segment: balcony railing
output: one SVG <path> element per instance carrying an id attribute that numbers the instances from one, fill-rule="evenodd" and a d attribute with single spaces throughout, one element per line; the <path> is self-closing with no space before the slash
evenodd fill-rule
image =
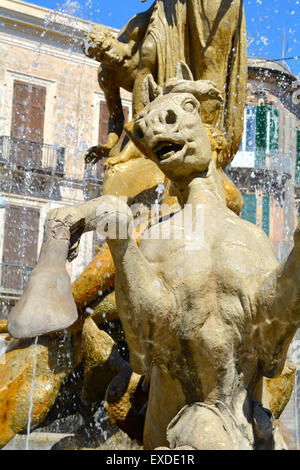
<path id="1" fill-rule="evenodd" d="M 38 143 L 6 136 L 0 136 L 0 164 L 15 168 L 19 168 L 29 170 L 33 170 L 52 173 L 63 174 L 64 170 L 64 163 L 65 149 L 60 147 L 55 146 L 42 143 Z"/>
<path id="2" fill-rule="evenodd" d="M 0 264 L 0 287 L 2 291 L 8 292 L 12 292 L 18 295 L 22 293 L 25 287 L 29 277 L 34 267 L 28 266 L 23 266 L 12 264 Z"/>
<path id="3" fill-rule="evenodd" d="M 265 169 L 279 173 L 285 173 L 289 175 L 293 174 L 292 173 L 293 163 L 292 157 L 281 152 L 277 152 L 271 155 L 259 154 L 259 152 L 254 152 L 238 151 L 231 164 L 232 168 L 236 167 L 243 168 L 261 169 Z"/>
<path id="4" fill-rule="evenodd" d="M 102 184 L 104 176 L 104 169 L 103 162 L 104 161 L 100 160 L 95 164 L 91 164 L 91 163 L 85 165 L 85 180 L 91 180 L 96 183 L 98 184 Z"/>
<path id="5" fill-rule="evenodd" d="M 300 185 L 300 170 L 299 166 L 298 169 L 296 166 L 295 179 L 295 185 L 299 187 Z"/>

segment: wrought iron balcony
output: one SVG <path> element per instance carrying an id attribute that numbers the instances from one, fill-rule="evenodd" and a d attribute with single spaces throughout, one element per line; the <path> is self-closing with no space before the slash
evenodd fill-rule
<path id="1" fill-rule="evenodd" d="M 60 147 L 55 146 L 42 143 L 38 143 L 7 136 L 0 136 L 0 165 L 10 167 L 17 169 L 29 170 L 47 173 L 63 175 L 64 171 L 64 163 L 65 149 Z"/>
<path id="2" fill-rule="evenodd" d="M 0 264 L 0 288 L 2 292 L 10 293 L 14 293 L 16 295 L 21 295 L 25 287 L 29 277 L 34 267 L 28 266 L 23 266 L 12 264 L 8 264 Z"/>
<path id="3" fill-rule="evenodd" d="M 298 167 L 296 167 L 295 178 L 295 185 L 298 187 L 300 187 L 300 168 Z"/>
<path id="4" fill-rule="evenodd" d="M 104 161 L 100 160 L 95 164 L 89 163 L 90 164 L 85 164 L 85 170 L 84 174 L 85 180 L 88 180 L 93 183 L 102 185 L 104 177 L 104 169 L 103 162 Z"/>
<path id="5" fill-rule="evenodd" d="M 276 172 L 280 174 L 284 173 L 288 175 L 292 175 L 293 167 L 293 160 L 291 156 L 279 151 L 274 152 L 271 154 L 262 153 L 253 151 L 254 152 L 238 151 L 232 162 L 230 166 L 232 168 L 240 168 L 259 169 L 263 169 Z"/>

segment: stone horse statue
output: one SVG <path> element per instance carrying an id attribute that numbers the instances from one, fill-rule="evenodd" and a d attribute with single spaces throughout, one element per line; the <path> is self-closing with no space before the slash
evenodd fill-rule
<path id="1" fill-rule="evenodd" d="M 186 65 L 181 62 L 177 68 L 177 77 L 169 80 L 160 88 L 151 75 L 147 76 L 143 89 L 144 109 L 135 117 L 131 139 L 144 155 L 154 161 L 177 189 L 181 209 L 146 229 L 139 245 L 132 233 L 133 214 L 124 202 L 113 196 L 106 195 L 76 207 L 57 209 L 49 213 L 45 226 L 45 239 L 38 264 L 33 272 L 23 296 L 9 317 L 8 330 L 13 337 L 33 336 L 66 327 L 76 320 L 76 312 L 65 267 L 66 258 L 75 255 L 80 235 L 85 231 L 99 229 L 106 237 L 116 268 L 115 290 L 118 310 L 130 351 L 130 363 L 134 372 L 144 376 L 150 388 L 144 431 L 144 449 L 165 447 L 191 449 L 284 449 L 285 445 L 279 433 L 274 429 L 272 413 L 261 405 L 261 385 L 263 377 L 275 377 L 282 372 L 289 345 L 300 323 L 299 283 L 300 229 L 295 232 L 293 249 L 287 260 L 279 265 L 273 253 L 270 241 L 262 229 L 242 219 L 226 206 L 224 191 L 212 154 L 209 138 L 201 117 L 201 103 L 221 98 L 213 84 L 204 80 L 193 81 Z M 34 319 L 34 312 L 39 304 L 43 304 L 43 316 Z M 116 221 L 118 226 L 115 231 L 109 229 Z"/>
<path id="2" fill-rule="evenodd" d="M 239 146 L 243 130 L 243 108 L 247 79 L 247 55 L 246 32 L 243 1 L 221 0 L 155 0 L 147 11 L 136 14 L 115 37 L 106 27 L 95 25 L 88 32 L 83 43 L 83 50 L 86 55 L 100 62 L 98 73 L 99 86 L 104 93 L 109 113 L 108 132 L 107 143 L 94 146 L 86 153 L 86 161 L 96 161 L 100 158 L 107 158 L 106 167 L 140 156 L 130 141 L 120 153 L 121 142 L 117 143 L 123 131 L 124 119 L 120 94 L 120 87 L 132 92 L 132 113 L 134 117 L 143 109 L 142 90 L 143 81 L 148 74 L 152 74 L 156 82 L 161 86 L 169 79 L 175 76 L 175 66 L 181 61 L 185 62 L 191 70 L 195 79 L 213 81 L 222 94 L 223 104 L 215 98 L 202 103 L 201 116 L 204 123 L 224 130 L 228 143 L 227 157 L 222 166 L 223 169 L 233 158 Z"/>

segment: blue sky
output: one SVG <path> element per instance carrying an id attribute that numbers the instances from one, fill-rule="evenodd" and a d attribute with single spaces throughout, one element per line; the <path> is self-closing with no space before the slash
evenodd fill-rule
<path id="1" fill-rule="evenodd" d="M 245 7 L 248 37 L 248 51 L 249 55 L 263 57 L 273 59 L 278 59 L 282 58 L 283 48 L 284 42 L 284 57 L 288 57 L 300 56 L 300 0 L 245 0 Z M 120 29 L 135 13 L 147 9 L 151 4 L 153 0 L 148 0 L 144 3 L 138 0 L 37 0 L 31 0 L 32 3 L 48 8 L 64 12 Z M 287 60 L 286 62 L 292 73 L 300 77 L 300 59 L 296 60 Z M 286 39 L 285 44 L 283 39 L 284 35 Z"/>

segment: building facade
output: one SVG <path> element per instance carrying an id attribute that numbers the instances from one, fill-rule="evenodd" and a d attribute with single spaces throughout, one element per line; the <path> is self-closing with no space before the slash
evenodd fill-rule
<path id="1" fill-rule="evenodd" d="M 108 114 L 104 96 L 97 82 L 97 62 L 86 57 L 81 50 L 81 39 L 90 26 L 90 22 L 17 0 L 3 0 L 0 7 L 0 49 L 3 59 L 0 65 L 0 194 L 7 203 L 6 209 L 0 209 L 0 298 L 3 312 L 18 298 L 35 263 L 42 242 L 44 221 L 49 208 L 76 204 L 101 194 L 103 171 L 102 165 L 84 165 L 84 153 L 92 145 L 105 142 L 107 130 Z M 295 78 L 287 69 L 275 62 L 250 58 L 244 133 L 239 152 L 228 169 L 229 174 L 244 196 L 243 217 L 261 226 L 270 238 L 278 259 L 283 259 L 290 251 L 300 197 L 300 106 L 292 102 Z M 93 257 L 93 234 L 85 234 L 82 239 L 79 257 L 69 266 L 73 280 Z M 125 114 L 130 120 L 131 108 L 131 95 L 123 90 L 122 95 Z"/>
<path id="2" fill-rule="evenodd" d="M 103 171 L 102 166 L 87 166 L 84 162 L 84 152 L 93 145 L 105 142 L 107 131 L 108 115 L 104 96 L 97 82 L 97 62 L 86 57 L 81 50 L 81 39 L 89 27 L 88 22 L 34 5 L 16 0 L 2 0 L 0 7 L 0 53 L 2 58 L 0 69 L 0 195 L 6 202 L 6 208 L 0 210 L 0 318 L 5 316 L 20 295 L 31 271 L 36 262 L 43 236 L 43 225 L 47 212 L 54 207 L 77 204 L 101 194 Z M 79 257 L 69 267 L 72 280 L 76 277 L 93 257 L 93 233 L 83 235 Z M 124 91 L 122 95 L 125 114 L 129 117 L 131 112 L 131 95 Z"/>
<path id="3" fill-rule="evenodd" d="M 295 99 L 295 92 L 300 88 L 299 83 L 289 71 L 276 62 L 259 59 L 249 58 L 248 67 L 248 82 L 244 121 L 244 132 L 239 151 L 228 169 L 229 174 L 243 195 L 244 201 L 242 217 L 262 227 L 271 240 L 276 255 L 279 261 L 285 259 L 293 246 L 293 233 L 298 222 L 300 194 L 300 158 L 299 154 L 300 114 L 299 99 Z M 300 450 L 300 331 L 299 329 L 289 349 L 288 358 L 296 367 L 294 392 L 280 419 L 284 435 L 288 437 L 291 448 Z"/>
<path id="4" fill-rule="evenodd" d="M 0 319 L 6 318 L 11 307 L 19 297 L 36 262 L 43 238 L 43 225 L 47 212 L 52 208 L 81 203 L 101 194 L 104 167 L 84 165 L 84 153 L 89 147 L 106 141 L 108 114 L 103 94 L 97 82 L 97 62 L 86 57 L 81 50 L 81 39 L 90 26 L 89 22 L 17 0 L 2 0 L 0 7 L 0 52 L 2 59 L 0 66 L 0 197 L 6 201 L 6 207 L 0 210 Z M 250 58 L 244 131 L 240 149 L 227 171 L 244 196 L 243 218 L 261 226 L 270 238 L 278 260 L 283 259 L 291 250 L 293 233 L 300 210 L 300 106 L 293 100 L 296 78 L 285 68 L 275 62 Z M 94 234 L 88 233 L 82 237 L 79 256 L 69 267 L 71 278 L 75 279 L 94 256 Z M 287 409 L 285 421 L 297 440 L 300 445 L 300 422 L 297 417 L 300 406 L 299 390 L 297 389 Z M 122 90 L 122 97 L 125 114 L 129 120 L 131 116 L 131 95 Z M 291 356 L 300 364 L 298 336 L 291 347 Z M 300 383 L 298 371 L 296 383 Z"/>
<path id="5" fill-rule="evenodd" d="M 103 171 L 102 165 L 84 165 L 84 153 L 92 145 L 105 142 L 107 132 L 108 114 L 104 96 L 97 82 L 97 62 L 86 57 L 81 50 L 81 39 L 91 25 L 87 21 L 17 0 L 3 0 L 0 7 L 0 51 L 3 59 L 0 66 L 0 195 L 7 203 L 6 209 L 0 211 L 0 299 L 13 303 L 18 298 L 35 263 L 42 242 L 44 221 L 49 208 L 76 204 L 101 194 Z M 300 198 L 300 105 L 292 102 L 296 78 L 285 68 L 276 62 L 250 58 L 244 133 L 239 151 L 228 169 L 228 173 L 244 196 L 243 217 L 261 226 L 270 238 L 278 259 L 283 259 L 290 251 Z M 93 234 L 85 234 L 82 239 L 79 257 L 69 266 L 73 280 L 93 257 Z M 131 95 L 123 90 L 122 95 L 124 110 L 128 120 L 131 116 Z"/>
<path id="6" fill-rule="evenodd" d="M 297 222 L 298 209 L 299 159 L 300 106 L 293 100 L 297 80 L 287 69 L 275 62 L 262 59 L 249 58 L 248 67 L 248 79 L 247 94 L 244 121 L 244 133 L 240 148 L 231 165 L 229 173 L 243 194 L 244 198 L 244 206 L 242 216 L 248 220 L 261 226 L 269 237 L 272 243 L 276 255 L 279 260 L 284 259 L 291 250 L 293 233 Z"/>

